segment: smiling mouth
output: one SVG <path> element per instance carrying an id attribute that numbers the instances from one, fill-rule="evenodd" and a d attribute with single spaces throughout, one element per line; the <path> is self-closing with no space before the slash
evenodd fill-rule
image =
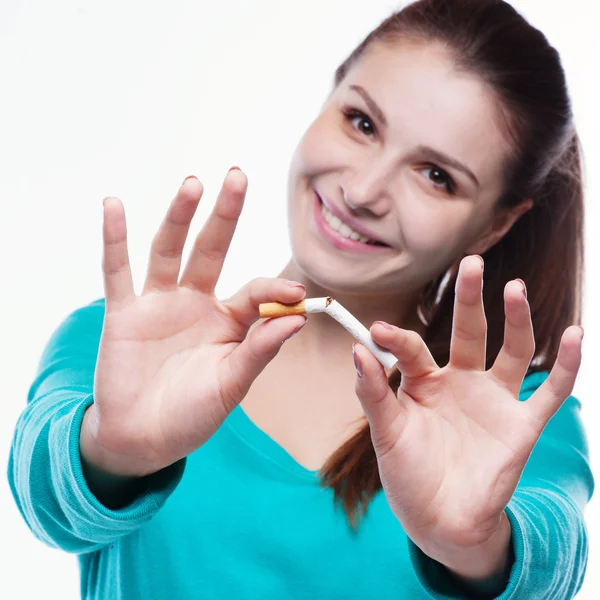
<path id="1" fill-rule="evenodd" d="M 326 207 L 321 198 L 318 196 L 321 213 L 323 217 L 331 229 L 332 229 L 338 234 L 349 240 L 369 246 L 374 246 L 386 248 L 390 248 L 389 245 L 373 239 L 354 230 L 350 226 L 343 222 Z"/>
<path id="2" fill-rule="evenodd" d="M 370 238 L 346 225 L 339 218 L 331 219 L 334 223 L 330 223 L 327 217 L 328 208 L 317 193 L 315 191 L 313 205 L 315 227 L 324 240 L 328 241 L 332 246 L 343 252 L 353 253 L 357 255 L 386 255 L 394 249 L 391 246 Z"/>

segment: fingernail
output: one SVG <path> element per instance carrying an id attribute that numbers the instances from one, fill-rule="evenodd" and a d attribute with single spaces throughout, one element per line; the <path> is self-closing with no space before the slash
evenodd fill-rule
<path id="1" fill-rule="evenodd" d="M 483 270 L 484 267 L 484 262 L 483 258 L 479 255 L 476 255 L 479 259 L 481 262 L 481 266 Z"/>
<path id="2" fill-rule="evenodd" d="M 184 184 L 186 184 L 184 183 L 190 179 L 198 179 L 193 175 L 191 175 L 187 177 L 183 180 L 182 186 Z"/>
<path id="3" fill-rule="evenodd" d="M 363 372 L 362 365 L 360 359 L 356 353 L 355 350 L 355 343 L 353 343 L 352 347 L 353 361 L 359 377 L 362 378 L 363 376 Z"/>
<path id="4" fill-rule="evenodd" d="M 232 166 L 229 170 L 228 172 L 231 172 L 233 170 L 239 170 L 241 171 L 240 167 L 236 166 Z"/>
<path id="5" fill-rule="evenodd" d="M 289 280 L 286 282 L 288 286 L 296 288 L 300 288 L 304 290 L 306 290 L 305 286 L 298 282 Z"/>
<path id="6" fill-rule="evenodd" d="M 374 325 L 376 324 L 380 325 L 389 330 L 393 330 L 393 328 L 389 323 L 382 321 L 376 321 L 375 320 Z"/>
<path id="7" fill-rule="evenodd" d="M 585 331 L 584 333 L 584 328 L 581 326 L 579 326 L 579 327 L 581 331 L 581 340 L 583 339 L 584 335 Z"/>
<path id="8" fill-rule="evenodd" d="M 284 339 L 282 343 L 288 340 L 301 330 L 303 328 L 307 321 L 305 317 L 305 321 L 301 325 L 294 329 L 290 335 Z"/>
<path id="9" fill-rule="evenodd" d="M 527 297 L 527 292 L 525 283 L 522 279 L 518 278 L 514 280 L 517 281 L 521 283 L 522 285 L 522 292 L 526 299 Z"/>

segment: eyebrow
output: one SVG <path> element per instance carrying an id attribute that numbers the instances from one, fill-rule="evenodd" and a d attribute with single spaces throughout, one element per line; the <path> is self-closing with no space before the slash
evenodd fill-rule
<path id="1" fill-rule="evenodd" d="M 479 182 L 473 172 L 464 164 L 442 152 L 425 145 L 421 145 L 417 147 L 416 152 L 425 156 L 434 161 L 439 162 L 462 172 L 470 178 L 479 189 L 480 185 Z M 357 92 L 364 100 L 371 111 L 380 122 L 387 128 L 388 122 L 382 110 L 368 93 L 362 86 L 352 84 L 348 87 Z"/>
<path id="2" fill-rule="evenodd" d="M 381 109 L 368 93 L 362 86 L 351 84 L 349 88 L 357 92 L 364 100 L 367 105 L 371 111 L 382 124 L 387 127 L 388 123 L 386 117 Z"/>

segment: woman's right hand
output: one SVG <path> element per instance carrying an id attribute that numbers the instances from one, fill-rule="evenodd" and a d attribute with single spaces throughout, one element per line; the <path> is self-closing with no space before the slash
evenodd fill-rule
<path id="1" fill-rule="evenodd" d="M 106 473 L 125 477 L 146 475 L 157 471 L 188 455 L 206 442 L 243 398 L 254 380 L 277 353 L 283 341 L 304 324 L 307 318 L 300 315 L 270 319 L 251 327 L 259 318 L 259 304 L 269 302 L 295 303 L 305 296 L 304 288 L 281 279 L 259 278 L 251 281 L 227 301 L 218 301 L 214 292 L 243 204 L 248 180 L 240 170 L 233 169 L 228 173 L 213 210 L 197 238 L 180 278 L 182 253 L 191 221 L 203 192 L 203 185 L 195 178 L 187 178 L 172 202 L 152 244 L 146 281 L 141 296 L 134 293 L 128 254 L 125 215 L 122 203 L 116 198 L 105 198 L 103 234 L 103 269 L 106 308 L 94 379 L 94 402 L 86 411 L 80 436 L 80 450 L 86 462 Z"/>

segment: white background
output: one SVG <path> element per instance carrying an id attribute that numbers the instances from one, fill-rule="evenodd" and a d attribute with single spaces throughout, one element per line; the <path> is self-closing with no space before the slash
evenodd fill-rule
<path id="1" fill-rule="evenodd" d="M 195 173 L 207 189 L 189 235 L 192 241 L 211 208 L 224 175 L 231 165 L 240 165 L 250 178 L 247 200 L 216 294 L 225 297 L 256 276 L 276 276 L 289 259 L 285 193 L 289 159 L 300 137 L 323 103 L 336 67 L 365 35 L 400 4 L 378 0 L 281 2 L 267 1 L 86 2 L 77 0 L 14 2 L 0 2 L 0 167 L 2 290 L 0 315 L 2 387 L 0 406 L 0 445 L 4 472 L 14 425 L 23 407 L 39 355 L 53 330 L 73 310 L 103 295 L 100 261 L 102 197 L 118 195 L 125 204 L 129 234 L 129 247 L 137 292 L 141 291 L 150 241 L 183 177 Z M 600 148 L 598 65 L 597 5 L 589 0 L 555 3 L 544 0 L 516 0 L 512 3 L 546 34 L 562 55 L 587 164 L 587 270 L 584 323 L 584 360 L 574 393 L 582 400 L 594 467 L 600 458 L 600 414 L 594 368 L 600 349 L 600 324 L 594 308 L 600 299 L 600 276 L 591 257 L 598 256 L 600 216 L 598 208 Z M 43 545 L 33 537 L 18 513 L 4 475 L 0 479 L 0 512 L 3 554 L 0 565 L 0 598 L 79 598 L 76 558 Z M 600 551 L 596 545 L 600 529 L 599 500 L 596 495 L 586 513 L 592 545 L 587 577 L 579 599 L 592 600 L 600 595 Z"/>

